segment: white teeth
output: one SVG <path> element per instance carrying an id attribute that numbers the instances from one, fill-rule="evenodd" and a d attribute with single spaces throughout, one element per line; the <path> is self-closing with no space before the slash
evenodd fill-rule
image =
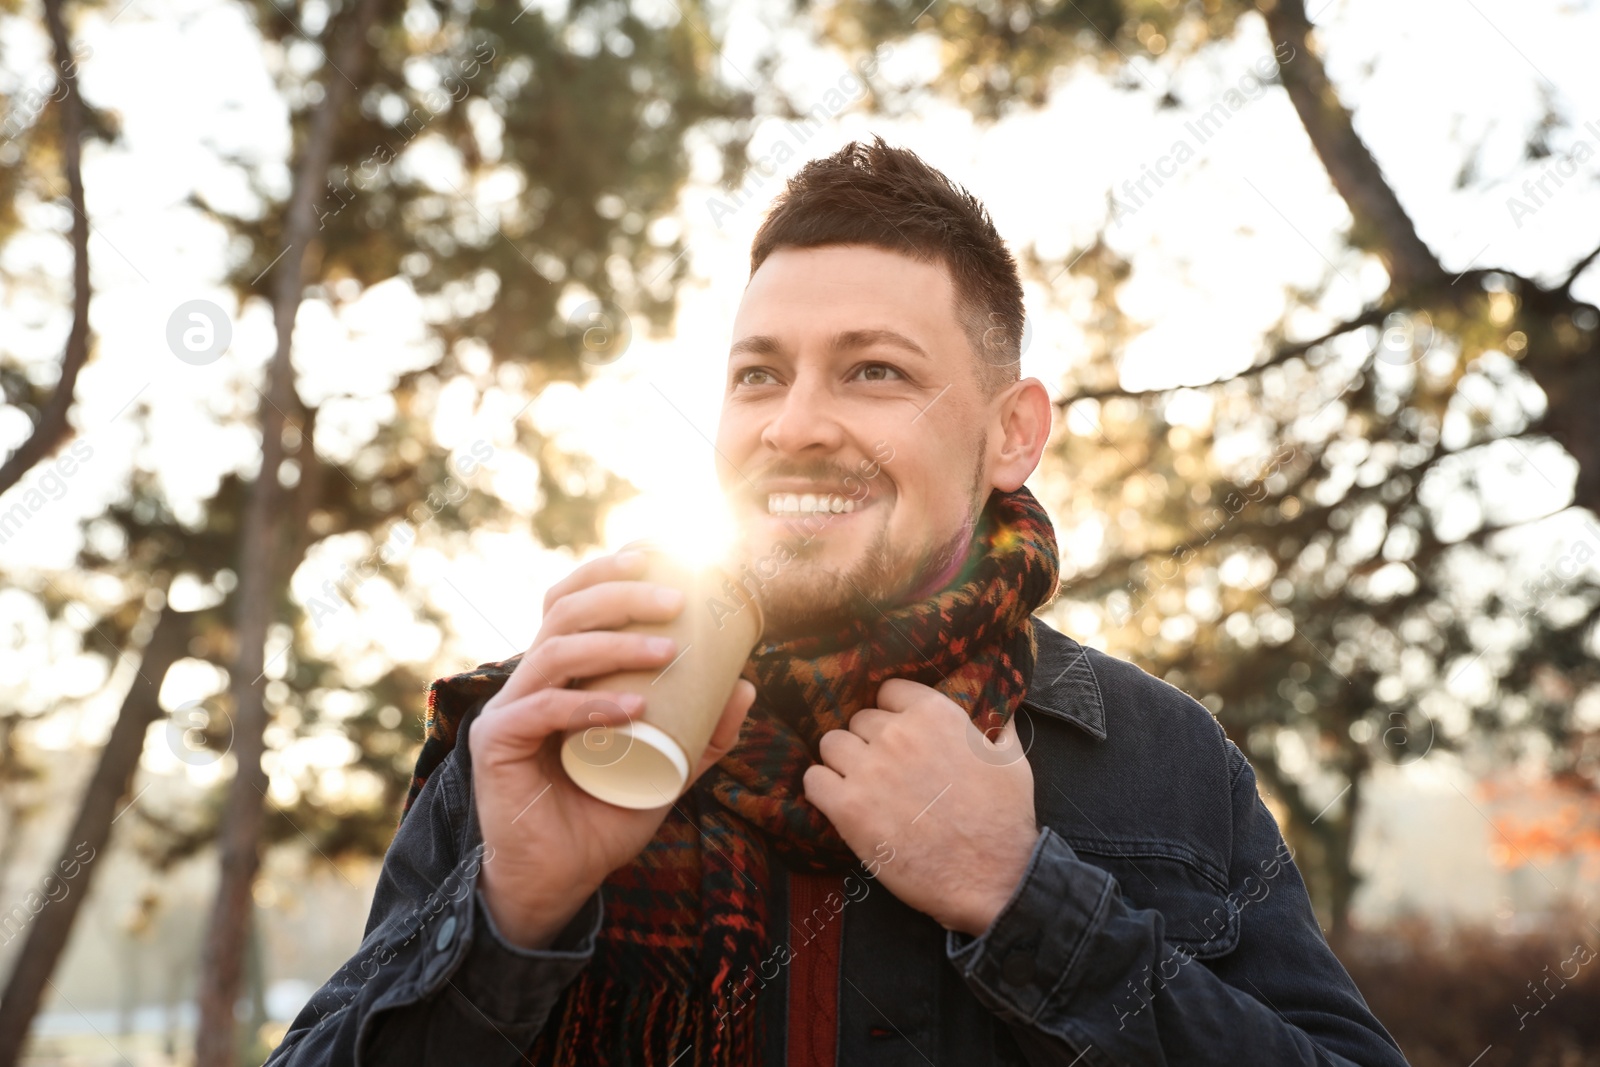
<path id="1" fill-rule="evenodd" d="M 788 514 L 836 514 L 851 513 L 857 509 L 857 502 L 838 494 L 813 494 L 773 493 L 768 496 L 768 512 L 775 515 Z"/>

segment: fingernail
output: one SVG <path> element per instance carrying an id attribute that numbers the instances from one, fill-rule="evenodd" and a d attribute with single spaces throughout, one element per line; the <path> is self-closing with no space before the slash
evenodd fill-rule
<path id="1" fill-rule="evenodd" d="M 668 609 L 680 607 L 684 599 L 684 594 L 676 588 L 664 586 L 658 589 L 655 595 L 656 600 L 661 607 Z"/>
<path id="2" fill-rule="evenodd" d="M 648 647 L 650 651 L 658 655 L 665 655 L 670 653 L 675 649 L 676 642 L 671 637 L 653 637 L 648 640 Z"/>
<path id="3" fill-rule="evenodd" d="M 632 713 L 638 710 L 643 706 L 644 698 L 638 694 L 629 693 L 620 695 L 618 699 L 619 706 L 626 712 Z"/>
<path id="4" fill-rule="evenodd" d="M 628 569 L 636 568 L 645 561 L 642 553 L 636 550 L 625 550 L 617 554 L 616 559 L 619 566 Z"/>

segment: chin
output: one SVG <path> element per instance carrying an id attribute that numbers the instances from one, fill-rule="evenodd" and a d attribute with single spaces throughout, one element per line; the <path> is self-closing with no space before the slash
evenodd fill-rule
<path id="1" fill-rule="evenodd" d="M 843 551 L 845 545 L 830 545 L 826 552 L 817 543 L 801 546 L 800 552 L 787 556 L 774 552 L 747 556 L 739 571 L 739 583 L 752 591 L 761 602 L 766 623 L 765 641 L 840 630 L 852 621 L 896 603 L 914 584 L 919 570 L 915 560 L 890 553 L 885 535 L 854 551 Z"/>
<path id="2" fill-rule="evenodd" d="M 774 640 L 841 629 L 864 611 L 870 611 L 870 596 L 864 594 L 846 574 L 836 570 L 795 561 L 773 579 L 762 586 L 759 594 L 767 626 L 766 639 Z"/>

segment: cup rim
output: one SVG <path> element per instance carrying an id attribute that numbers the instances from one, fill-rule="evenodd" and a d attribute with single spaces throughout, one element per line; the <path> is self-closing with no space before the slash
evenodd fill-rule
<path id="1" fill-rule="evenodd" d="M 671 765 L 678 779 L 675 793 L 661 802 L 645 804 L 634 803 L 630 794 L 607 788 L 604 775 L 573 775 L 568 753 L 571 735 L 563 739 L 561 747 L 562 768 L 580 789 L 601 800 L 616 806 L 639 810 L 658 808 L 675 802 L 684 785 L 688 782 L 690 770 L 687 757 L 679 743 L 662 729 L 642 720 L 629 720 L 628 722 L 601 728 L 614 730 L 626 727 L 632 735 L 632 740 L 647 746 L 665 757 Z"/>

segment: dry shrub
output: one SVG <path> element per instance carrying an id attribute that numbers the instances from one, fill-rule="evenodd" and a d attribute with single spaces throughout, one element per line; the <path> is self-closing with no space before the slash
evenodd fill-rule
<path id="1" fill-rule="evenodd" d="M 1380 931 L 1358 934 L 1341 956 L 1375 1013 L 1402 1047 L 1412 1067 L 1515 1067 L 1600 1067 L 1600 930 L 1580 914 L 1564 913 L 1535 933 L 1512 936 L 1479 927 L 1438 927 L 1420 919 L 1407 919 Z"/>

